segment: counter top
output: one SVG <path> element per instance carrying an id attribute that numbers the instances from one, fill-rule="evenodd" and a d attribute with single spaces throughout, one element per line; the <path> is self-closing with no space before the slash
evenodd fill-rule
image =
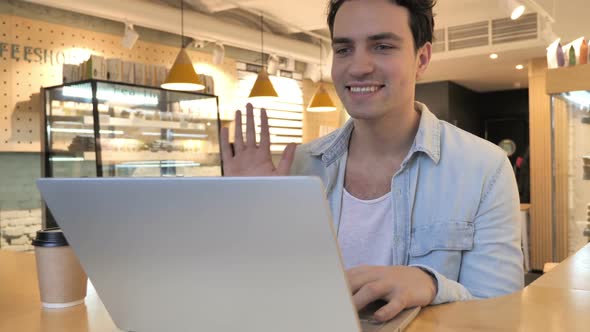
<path id="1" fill-rule="evenodd" d="M 116 332 L 120 331 L 115 325 L 95 291 L 93 285 L 89 283 L 85 304 L 63 309 L 42 309 L 40 301 L 35 260 L 35 256 L 30 253 L 18 253 L 0 250 L 0 331 L 12 331 L 27 332 L 31 331 L 54 332 L 79 332 L 83 331 L 94 332 Z"/>
<path id="2" fill-rule="evenodd" d="M 573 255 L 568 258 L 534 281 L 530 286 L 541 287 L 546 287 L 581 290 L 590 291 L 590 244 L 588 244 Z"/>
<path id="3" fill-rule="evenodd" d="M 586 314 L 590 309 L 590 291 L 528 286 L 524 290 L 505 296 L 483 300 L 460 302 L 424 308 L 416 319 L 409 326 L 406 332 L 430 331 L 452 332 L 465 331 L 517 331 L 521 332 L 556 331 L 588 331 L 590 324 L 590 317 Z"/>

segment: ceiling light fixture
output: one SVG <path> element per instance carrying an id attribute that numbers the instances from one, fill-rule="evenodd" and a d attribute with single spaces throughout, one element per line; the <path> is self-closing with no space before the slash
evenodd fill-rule
<path id="1" fill-rule="evenodd" d="M 525 67 L 521 64 L 519 64 L 514 67 L 518 70 L 523 70 L 524 68 Z"/>
<path id="2" fill-rule="evenodd" d="M 133 24 L 125 23 L 125 29 L 123 38 L 121 41 L 122 46 L 127 49 L 132 49 L 139 37 L 139 35 L 135 30 Z"/>
<path id="3" fill-rule="evenodd" d="M 524 12 L 525 12 L 526 8 L 520 0 L 502 0 L 504 1 L 504 5 L 507 9 L 510 14 L 510 19 L 515 20 L 521 17 Z"/>
<path id="4" fill-rule="evenodd" d="M 322 59 L 323 59 L 322 47 L 322 43 L 320 39 L 320 78 L 317 89 L 313 96 L 307 109 L 310 112 L 326 112 L 335 111 L 336 107 L 333 101 L 326 90 L 323 85 Z"/>
<path id="5" fill-rule="evenodd" d="M 184 29 L 183 25 L 184 21 L 184 0 L 181 0 L 181 49 L 173 65 L 168 74 L 166 81 L 160 86 L 164 89 L 186 91 L 192 91 L 203 90 L 205 87 L 200 80 L 195 70 L 192 62 L 186 51 L 184 43 Z"/>
<path id="6" fill-rule="evenodd" d="M 493 53 L 489 55 L 490 59 L 497 59 L 499 57 L 498 54 L 494 53 Z"/>
<path id="7" fill-rule="evenodd" d="M 266 99 L 279 97 L 271 82 L 264 61 L 264 41 L 263 34 L 264 36 L 263 16 L 261 12 L 260 17 L 261 43 L 261 64 L 262 66 L 260 70 L 249 95 L 249 98 L 264 98 Z"/>
<path id="8" fill-rule="evenodd" d="M 279 57 L 275 54 L 271 54 L 268 56 L 267 63 L 267 72 L 271 75 L 275 75 L 277 74 L 280 63 L 280 61 Z"/>
<path id="9" fill-rule="evenodd" d="M 225 49 L 222 43 L 215 43 L 213 50 L 212 59 L 212 63 L 216 65 L 222 65 L 223 63 L 224 58 L 225 54 Z"/>

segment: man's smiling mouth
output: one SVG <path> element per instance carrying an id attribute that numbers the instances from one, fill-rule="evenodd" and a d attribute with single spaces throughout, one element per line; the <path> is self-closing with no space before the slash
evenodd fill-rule
<path id="1" fill-rule="evenodd" d="M 384 87 L 384 85 L 368 85 L 364 86 L 346 86 L 346 87 L 351 93 L 356 94 L 367 94 L 374 93 L 378 91 Z"/>

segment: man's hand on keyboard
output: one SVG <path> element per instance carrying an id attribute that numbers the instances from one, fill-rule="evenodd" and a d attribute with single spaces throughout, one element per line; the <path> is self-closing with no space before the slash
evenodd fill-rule
<path id="1" fill-rule="evenodd" d="M 437 286 L 434 279 L 424 271 L 417 267 L 399 266 L 361 266 L 349 269 L 346 273 L 351 290 L 353 294 L 353 301 L 358 311 L 361 310 L 370 303 L 380 299 L 388 302 L 374 313 L 374 318 L 380 321 L 386 321 L 391 319 L 404 309 L 412 307 L 429 305 L 434 300 L 437 290 Z"/>

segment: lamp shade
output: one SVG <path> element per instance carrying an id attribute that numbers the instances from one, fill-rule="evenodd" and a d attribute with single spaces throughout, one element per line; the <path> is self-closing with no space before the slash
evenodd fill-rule
<path id="1" fill-rule="evenodd" d="M 271 82 L 265 67 L 262 67 L 259 72 L 256 80 L 252 88 L 250 93 L 249 98 L 266 97 L 279 97 Z"/>
<path id="2" fill-rule="evenodd" d="M 194 69 L 193 65 L 185 49 L 182 47 L 173 65 L 168 74 L 166 81 L 160 86 L 164 89 L 172 90 L 191 91 L 203 90 L 205 87 L 200 80 Z"/>
<path id="3" fill-rule="evenodd" d="M 321 83 L 312 98 L 310 103 L 307 109 L 310 112 L 324 112 L 335 111 L 336 107 L 333 101 Z"/>

